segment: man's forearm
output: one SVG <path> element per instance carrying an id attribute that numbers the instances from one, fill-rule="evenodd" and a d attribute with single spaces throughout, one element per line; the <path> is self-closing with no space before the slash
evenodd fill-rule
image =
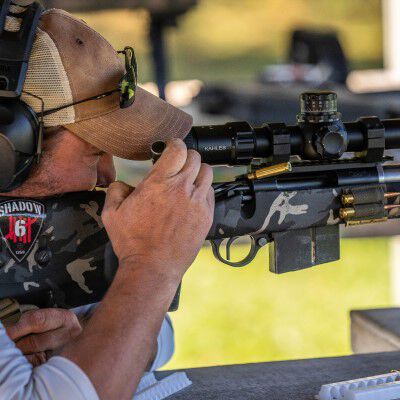
<path id="1" fill-rule="evenodd" d="M 77 317 L 81 327 L 84 328 L 92 317 L 96 309 L 100 303 L 95 303 L 97 304 L 92 304 L 88 306 L 89 308 L 86 306 L 79 307 L 72 310 Z M 150 371 L 151 367 L 152 367 L 157 356 L 159 350 L 157 341 L 152 351 L 152 354 L 146 367 L 146 371 Z M 53 354 L 61 354 L 65 346 L 61 346 L 63 347 L 58 348 L 56 352 L 53 352 Z M 81 309 L 85 309 L 84 313 Z"/>
<path id="2" fill-rule="evenodd" d="M 143 266 L 136 267 L 126 263 L 121 266 L 109 291 L 77 340 L 64 349 L 62 355 L 75 363 L 89 376 L 101 399 L 131 399 L 138 383 L 153 354 L 157 336 L 166 313 L 179 284 L 179 279 L 163 273 L 156 273 L 154 269 Z"/>

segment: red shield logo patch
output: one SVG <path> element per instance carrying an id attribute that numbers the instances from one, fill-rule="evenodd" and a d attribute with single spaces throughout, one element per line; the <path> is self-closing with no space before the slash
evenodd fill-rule
<path id="1" fill-rule="evenodd" d="M 45 217 L 45 208 L 43 204 L 37 201 L 29 200 L 10 200 L 0 203 L 0 231 L 2 238 L 12 256 L 17 262 L 21 262 L 30 254 L 41 231 Z"/>

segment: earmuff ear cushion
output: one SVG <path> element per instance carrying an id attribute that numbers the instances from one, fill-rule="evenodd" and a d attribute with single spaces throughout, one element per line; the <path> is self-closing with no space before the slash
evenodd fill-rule
<path id="1" fill-rule="evenodd" d="M 13 180 L 16 169 L 16 155 L 14 147 L 10 140 L 6 137 L 4 135 L 0 134 L 0 187 L 0 191 L 4 190 L 10 185 Z"/>

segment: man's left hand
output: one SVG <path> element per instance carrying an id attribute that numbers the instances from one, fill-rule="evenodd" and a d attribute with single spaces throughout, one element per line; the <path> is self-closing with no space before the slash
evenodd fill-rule
<path id="1" fill-rule="evenodd" d="M 71 310 L 57 309 L 42 309 L 40 310 L 30 311 L 22 315 L 20 319 L 16 324 L 6 327 L 7 335 L 16 343 L 16 347 L 20 349 L 33 366 L 38 366 L 47 361 L 48 353 L 61 348 L 81 333 L 82 328 L 75 314 Z"/>

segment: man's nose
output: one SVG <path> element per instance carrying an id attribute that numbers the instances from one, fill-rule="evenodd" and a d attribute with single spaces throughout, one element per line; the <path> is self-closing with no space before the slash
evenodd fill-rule
<path id="1" fill-rule="evenodd" d="M 108 187 L 111 183 L 115 181 L 116 177 L 116 172 L 112 154 L 105 153 L 107 154 L 102 155 L 99 161 L 97 169 L 97 186 L 104 187 Z"/>

